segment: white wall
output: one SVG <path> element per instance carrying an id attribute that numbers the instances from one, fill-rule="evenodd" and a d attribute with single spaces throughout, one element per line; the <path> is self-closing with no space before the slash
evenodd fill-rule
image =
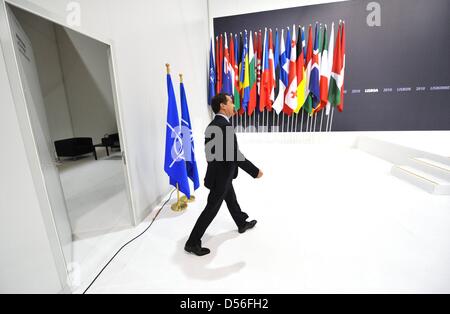
<path id="1" fill-rule="evenodd" d="M 22 10 L 13 10 L 15 15 L 19 21 L 33 44 L 33 48 L 35 56 L 42 93 L 47 113 L 50 134 L 53 141 L 74 137 L 71 119 L 70 111 L 66 95 L 63 74 L 61 68 L 61 61 L 59 55 L 57 37 L 56 39 L 54 24 Z"/>
<path id="2" fill-rule="evenodd" d="M 101 143 L 101 138 L 106 134 L 112 134 L 118 132 L 108 60 L 108 46 L 100 42 L 63 27 L 56 26 L 56 36 L 61 60 L 61 64 L 72 121 L 73 131 L 75 137 L 93 137 L 94 144 Z"/>
<path id="3" fill-rule="evenodd" d="M 1 107 L 0 122 L 0 141 L 5 146 L 0 158 L 0 257 L 0 293 L 51 293 L 60 292 L 62 288 L 53 256 L 34 185 L 20 130 L 10 87 L 6 71 L 2 49 L 0 45 L 0 103 Z"/>
<path id="4" fill-rule="evenodd" d="M 204 129 L 209 121 L 207 101 L 207 92 L 208 26 L 206 1 L 190 0 L 161 1 L 156 3 L 146 0 L 127 1 L 128 9 L 122 9 L 123 0 L 110 1 L 111 32 L 115 44 L 120 96 L 124 110 L 124 124 L 128 134 L 130 153 L 128 159 L 130 163 L 137 207 L 141 218 L 148 213 L 147 208 L 169 191 L 168 178 L 163 171 L 167 108 L 167 96 L 164 63 L 169 62 L 172 66 L 174 84 L 178 95 L 178 73 L 182 72 L 189 99 L 192 122 L 197 131 L 195 136 L 202 137 Z M 113 23 L 113 21 L 124 21 L 124 23 Z M 197 146 L 202 154 L 202 147 Z"/>

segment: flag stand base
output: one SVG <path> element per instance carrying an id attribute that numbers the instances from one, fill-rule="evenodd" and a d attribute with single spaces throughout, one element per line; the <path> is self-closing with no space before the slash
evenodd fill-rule
<path id="1" fill-rule="evenodd" d="M 196 198 L 193 194 L 189 200 L 186 196 L 181 197 L 181 202 L 188 203 L 192 203 L 196 201 Z"/>
<path id="2" fill-rule="evenodd" d="M 176 186 L 177 188 L 177 202 L 172 205 L 171 207 L 172 211 L 177 212 L 181 212 L 187 209 L 188 206 L 186 201 L 183 201 L 181 197 L 180 199 L 180 192 L 178 182 Z"/>
<path id="3" fill-rule="evenodd" d="M 175 203 L 171 206 L 172 211 L 177 212 L 181 212 L 187 209 L 188 206 L 187 203 L 180 201 L 179 201 Z"/>

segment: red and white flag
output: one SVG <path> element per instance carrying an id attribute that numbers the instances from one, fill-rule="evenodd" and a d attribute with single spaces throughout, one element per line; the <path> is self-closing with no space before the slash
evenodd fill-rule
<path id="1" fill-rule="evenodd" d="M 294 24 L 293 29 L 291 44 L 291 51 L 289 67 L 289 79 L 288 88 L 286 92 L 285 99 L 285 105 L 283 111 L 290 116 L 291 116 L 294 111 L 298 106 L 297 95 L 297 75 L 296 62 L 297 56 L 296 47 L 297 43 L 296 42 L 296 37 L 295 26 Z"/>

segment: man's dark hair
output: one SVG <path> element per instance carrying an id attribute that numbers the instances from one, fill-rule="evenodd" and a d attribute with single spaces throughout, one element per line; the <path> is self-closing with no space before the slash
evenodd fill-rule
<path id="1" fill-rule="evenodd" d="M 221 109 L 220 105 L 222 104 L 226 104 L 227 102 L 227 96 L 231 97 L 231 96 L 225 93 L 220 93 L 213 97 L 211 105 L 212 109 L 215 114 L 219 113 L 220 109 Z"/>

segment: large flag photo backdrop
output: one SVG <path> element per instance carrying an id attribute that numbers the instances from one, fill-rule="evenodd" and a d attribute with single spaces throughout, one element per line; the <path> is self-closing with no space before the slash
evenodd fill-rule
<path id="1" fill-rule="evenodd" d="M 233 90 L 236 108 L 240 114 L 234 120 L 235 125 L 246 127 L 254 126 L 256 130 L 273 131 L 271 126 L 279 126 L 278 131 L 287 132 L 328 131 L 387 131 L 450 130 L 450 107 L 448 101 L 450 94 L 450 0 L 385 0 L 373 2 L 357 0 L 214 18 L 214 37 L 211 44 L 217 93 L 222 91 L 225 36 L 229 42 L 232 33 L 234 38 L 235 60 L 234 64 L 237 84 Z M 247 63 L 256 77 L 256 108 L 252 102 L 254 94 L 250 93 L 252 80 L 245 81 Z M 242 104 L 242 95 L 247 95 L 248 99 Z M 251 67 L 252 55 L 256 64 Z M 250 39 L 254 49 L 249 49 Z"/>
<path id="2" fill-rule="evenodd" d="M 235 108 L 239 115 L 234 118 L 234 123 L 244 127 L 256 127 L 255 130 L 274 131 L 276 126 L 280 131 L 303 132 L 303 122 L 306 118 L 306 131 L 328 131 L 332 121 L 334 107 L 343 113 L 344 107 L 344 99 L 341 91 L 344 79 L 345 22 L 340 21 L 337 39 L 332 31 L 329 39 L 327 25 L 317 24 L 308 26 L 308 50 L 305 56 L 306 43 L 305 28 L 293 24 L 292 29 L 288 28 L 286 38 L 282 29 L 280 38 L 278 30 L 266 29 L 262 32 L 245 31 L 236 35 L 225 33 L 215 37 L 216 62 L 213 53 L 213 43 L 211 39 L 210 58 L 210 76 L 209 95 L 221 92 L 234 96 Z M 336 69 L 335 73 L 328 71 L 328 43 L 330 42 L 340 41 L 335 46 L 338 51 L 334 54 L 335 58 L 330 61 L 330 68 Z M 327 107 L 326 114 L 326 128 L 324 122 L 324 111 L 320 117 L 320 126 L 317 125 L 317 114 Z M 236 51 L 233 43 L 238 36 L 242 44 Z M 240 61 L 236 60 L 235 55 L 241 55 Z M 300 127 L 298 117 L 301 112 Z M 328 94 L 332 97 L 329 103 Z M 222 52 L 222 42 L 225 42 Z M 280 53 L 280 41 L 282 49 Z"/>

